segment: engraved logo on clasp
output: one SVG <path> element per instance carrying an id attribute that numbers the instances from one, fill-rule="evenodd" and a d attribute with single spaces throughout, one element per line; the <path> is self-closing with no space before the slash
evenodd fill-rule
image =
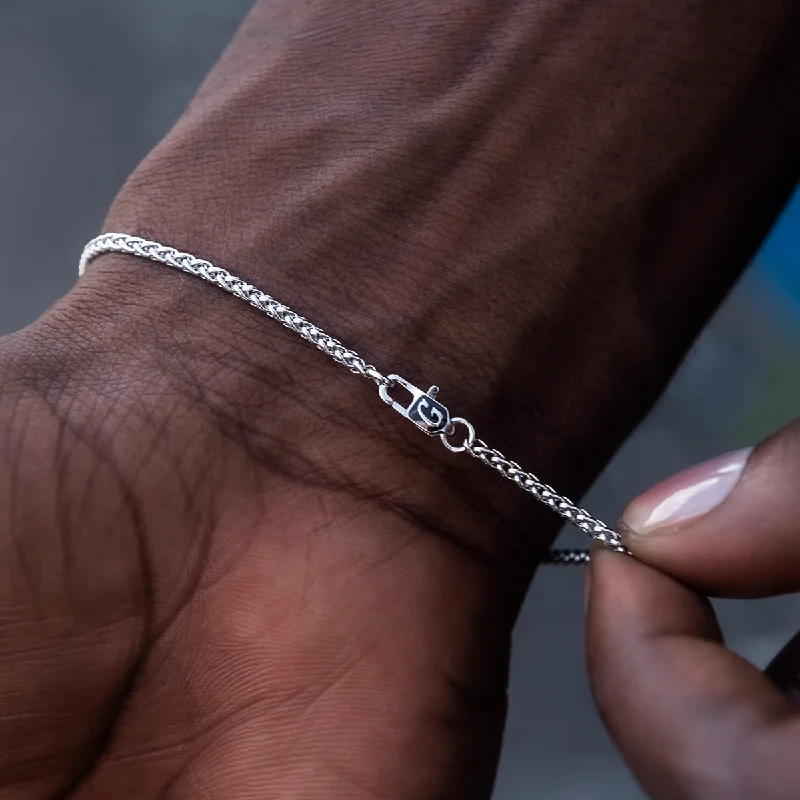
<path id="1" fill-rule="evenodd" d="M 448 432 L 452 430 L 449 410 L 435 399 L 439 388 L 433 385 L 428 391 L 424 392 L 398 375 L 390 375 L 386 377 L 392 382 L 392 386 L 399 385 L 406 389 L 412 396 L 411 402 L 407 406 L 397 402 L 390 395 L 390 386 L 381 385 L 379 391 L 381 399 L 392 407 L 397 412 L 411 421 L 426 433 L 432 436 Z"/>

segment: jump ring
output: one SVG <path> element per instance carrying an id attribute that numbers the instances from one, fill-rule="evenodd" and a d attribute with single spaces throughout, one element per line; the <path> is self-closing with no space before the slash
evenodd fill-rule
<path id="1" fill-rule="evenodd" d="M 452 429 L 450 433 L 445 432 L 440 435 L 442 442 L 446 448 L 452 452 L 459 453 L 470 450 L 475 440 L 476 432 L 472 424 L 465 419 L 460 417 L 456 417 L 451 420 Z M 449 442 L 449 437 L 454 436 L 456 431 L 454 427 L 460 424 L 466 428 L 466 435 L 461 445 L 454 445 Z"/>

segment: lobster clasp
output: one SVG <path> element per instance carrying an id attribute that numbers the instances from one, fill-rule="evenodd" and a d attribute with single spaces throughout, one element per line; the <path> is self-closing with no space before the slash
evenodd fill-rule
<path id="1" fill-rule="evenodd" d="M 433 436 L 453 431 L 449 410 L 435 399 L 439 389 L 433 385 L 426 393 L 397 375 L 390 375 L 386 377 L 391 381 L 391 385 L 380 385 L 379 392 L 381 399 L 389 405 L 397 412 L 414 423 L 418 427 L 429 435 Z M 390 388 L 395 385 L 401 385 L 411 396 L 411 400 L 406 406 L 394 400 L 390 394 Z"/>

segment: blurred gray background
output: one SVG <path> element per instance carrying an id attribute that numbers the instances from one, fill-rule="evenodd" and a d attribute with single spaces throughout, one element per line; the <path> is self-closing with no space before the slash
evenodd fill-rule
<path id="1" fill-rule="evenodd" d="M 24 326 L 73 285 L 80 248 L 98 231 L 111 198 L 137 162 L 167 130 L 252 3 L 245 0 L 1 0 L 0 19 L 0 334 Z M 586 500 L 588 507 L 605 519 L 614 519 L 631 497 L 661 477 L 704 458 L 750 444 L 796 416 L 800 408 L 800 275 L 795 254 L 800 252 L 800 196 L 790 206 L 752 268 L 706 331 L 656 410 L 620 452 Z M 583 665 L 583 571 L 543 570 L 538 577 L 516 631 L 508 730 L 495 800 L 610 798 L 628 800 L 643 797 L 609 742 L 592 707 Z M 749 603 L 725 603 L 718 605 L 731 646 L 763 666 L 800 622 L 796 597 Z M 567 533 L 564 541 L 584 544 Z"/>

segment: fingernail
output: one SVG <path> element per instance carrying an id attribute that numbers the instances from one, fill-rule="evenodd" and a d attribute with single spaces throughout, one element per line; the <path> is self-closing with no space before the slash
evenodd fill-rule
<path id="1" fill-rule="evenodd" d="M 634 534 L 648 534 L 698 517 L 709 512 L 724 500 L 739 480 L 752 448 L 748 448 L 723 455 L 690 468 L 671 477 L 640 495 L 625 510 L 622 521 Z"/>

